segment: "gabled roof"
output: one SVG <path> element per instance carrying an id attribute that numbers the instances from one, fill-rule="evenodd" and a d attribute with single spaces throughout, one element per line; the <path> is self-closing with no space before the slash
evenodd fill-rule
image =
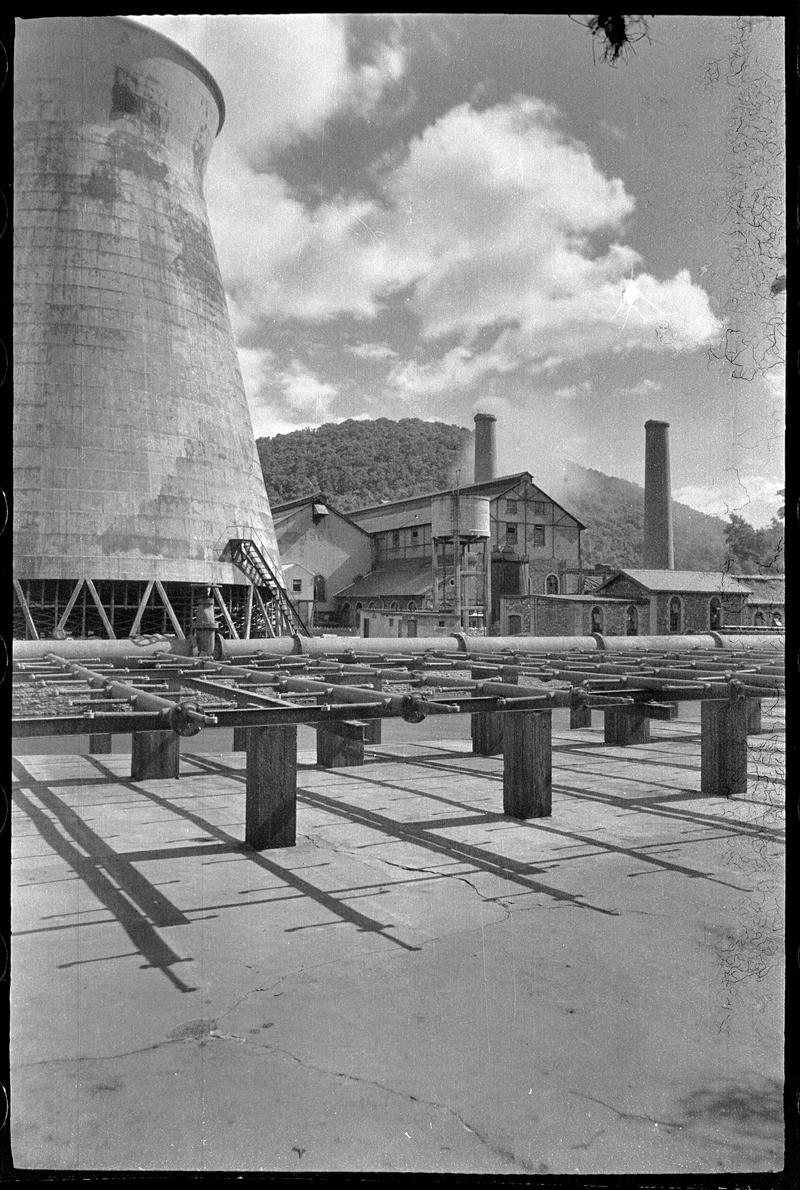
<path id="1" fill-rule="evenodd" d="M 418 560 L 398 562 L 386 567 L 379 568 L 360 578 L 336 593 L 336 598 L 365 598 L 400 595 L 409 596 L 426 596 L 432 589 L 432 575 L 430 559 L 422 561 Z"/>
<path id="2" fill-rule="evenodd" d="M 515 487 L 522 480 L 527 480 L 541 492 L 543 496 L 573 520 L 582 529 L 587 528 L 577 517 L 539 487 L 531 473 L 526 470 L 477 483 L 465 485 L 459 489 L 462 494 L 484 495 L 490 498 L 499 496 Z M 450 494 L 455 489 L 452 487 L 356 509 L 351 515 L 355 518 L 371 518 L 382 513 L 387 514 L 396 508 L 400 513 L 405 506 L 410 506 L 416 503 L 430 501 L 436 497 Z"/>
<path id="3" fill-rule="evenodd" d="M 729 574 L 718 571 L 699 571 L 656 569 L 622 569 L 608 577 L 596 590 L 602 591 L 621 577 L 628 578 L 646 590 L 654 593 L 673 592 L 677 593 L 726 594 L 749 594 L 751 588 Z"/>
<path id="4" fill-rule="evenodd" d="M 367 535 L 365 530 L 347 514 L 335 507 L 324 493 L 314 492 L 307 495 L 279 504 L 271 505 L 271 510 L 273 522 L 284 519 L 291 512 L 306 505 L 322 504 L 329 512 L 334 514 L 361 532 Z"/>
<path id="5" fill-rule="evenodd" d="M 751 593 L 747 600 L 748 605 L 766 605 L 783 604 L 785 600 L 785 575 L 737 575 L 733 576 L 751 589 Z"/>

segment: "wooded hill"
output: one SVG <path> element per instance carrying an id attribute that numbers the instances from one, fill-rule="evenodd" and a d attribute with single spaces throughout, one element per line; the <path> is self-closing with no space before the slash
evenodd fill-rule
<path id="1" fill-rule="evenodd" d="M 368 505 L 447 488 L 455 484 L 457 469 L 462 468 L 460 483 L 471 482 L 471 432 L 463 427 L 416 419 L 351 420 L 256 440 L 270 502 L 274 505 L 308 494 L 323 491 L 338 508 L 345 512 Z M 640 566 L 643 522 L 643 489 L 639 485 L 570 463 L 546 484 L 534 477 L 550 495 L 588 527 L 582 538 L 583 557 L 587 565 Z M 726 565 L 725 521 L 673 501 L 673 516 L 676 568 L 714 571 Z"/>

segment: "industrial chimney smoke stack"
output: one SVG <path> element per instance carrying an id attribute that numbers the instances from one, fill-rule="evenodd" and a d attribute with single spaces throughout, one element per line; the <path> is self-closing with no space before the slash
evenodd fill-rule
<path id="1" fill-rule="evenodd" d="M 671 497 L 669 441 L 669 422 L 649 420 L 645 424 L 646 438 L 643 555 L 643 566 L 647 569 L 674 569 L 674 554 Z"/>
<path id="2" fill-rule="evenodd" d="M 495 434 L 496 420 L 494 415 L 483 413 L 477 413 L 474 418 L 475 428 L 474 483 L 480 483 L 490 481 L 496 477 L 496 438 Z"/>

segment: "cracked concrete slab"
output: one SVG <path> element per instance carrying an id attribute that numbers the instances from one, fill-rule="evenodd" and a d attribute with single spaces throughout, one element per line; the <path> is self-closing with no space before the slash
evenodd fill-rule
<path id="1" fill-rule="evenodd" d="M 765 1171 L 782 1168 L 783 953 L 782 710 L 767 714 L 746 799 L 727 801 L 699 797 L 699 726 L 683 706 L 681 721 L 653 723 L 651 744 L 627 749 L 602 747 L 602 729 L 569 731 L 564 714 L 555 713 L 553 815 L 516 823 L 502 817 L 501 758 L 471 757 L 466 718 L 437 740 L 393 722 L 363 768 L 318 772 L 306 742 L 299 774 L 298 846 L 258 854 L 243 847 L 244 760 L 218 732 L 186 742 L 180 779 L 132 783 L 128 755 L 20 754 L 15 759 L 12 984 L 12 1146 L 18 1168 L 63 1170 L 414 1171 L 499 1174 Z"/>

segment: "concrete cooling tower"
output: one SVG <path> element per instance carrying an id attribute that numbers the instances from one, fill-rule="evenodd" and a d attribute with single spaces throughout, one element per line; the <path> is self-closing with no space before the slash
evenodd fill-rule
<path id="1" fill-rule="evenodd" d="M 133 21 L 115 17 L 63 18 L 17 19 L 15 48 L 14 545 L 15 637 L 116 636 L 159 631 L 188 633 L 197 605 L 211 594 L 225 635 L 261 635 L 301 629 L 287 595 L 205 203 L 203 181 L 210 150 L 224 119 L 223 95 L 205 68 L 178 45 Z"/>

